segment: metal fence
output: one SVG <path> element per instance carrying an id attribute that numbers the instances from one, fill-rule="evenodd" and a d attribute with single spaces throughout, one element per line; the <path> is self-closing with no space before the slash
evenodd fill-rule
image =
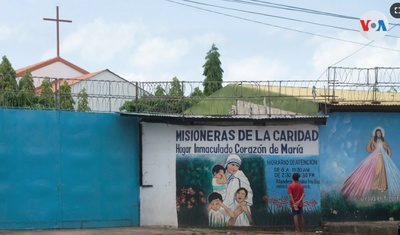
<path id="1" fill-rule="evenodd" d="M 333 103 L 358 104 L 399 104 L 400 100 L 400 68 L 385 68 L 381 67 L 369 68 L 354 68 L 334 67 L 330 67 L 327 74 L 328 82 L 327 86 L 328 90 L 329 101 Z"/>
<path id="2" fill-rule="evenodd" d="M 173 88 L 171 83 L 139 83 L 140 89 L 144 90 L 152 94 L 156 94 L 157 90 L 161 86 L 167 95 L 163 96 L 144 96 L 135 108 L 135 112 L 141 112 L 149 106 L 154 107 L 154 109 L 149 111 L 156 113 L 168 113 L 168 110 L 175 110 L 175 113 L 190 115 L 284 115 L 317 114 L 317 102 L 325 102 L 325 97 L 314 95 L 325 89 L 322 87 L 328 82 L 320 81 L 224 81 L 221 89 L 209 96 L 191 96 L 197 87 L 202 90 L 203 86 L 203 82 L 181 82 L 182 92 L 183 96 L 168 95 Z M 164 102 L 159 102 L 161 98 Z"/>
<path id="3" fill-rule="evenodd" d="M 326 70 L 326 79 L 320 80 L 244 81 L 223 81 L 221 89 L 208 96 L 201 95 L 205 84 L 201 81 L 180 81 L 179 84 L 172 82 L 133 82 L 122 80 L 69 79 L 33 77 L 35 89 L 34 94 L 19 88 L 11 89 L 5 87 L 1 80 L 5 76 L 0 76 L 0 104 L 3 108 L 48 109 L 62 110 L 66 109 L 62 102 L 70 96 L 73 100 L 73 107 L 67 110 L 84 111 L 79 109 L 79 104 L 86 103 L 90 111 L 101 112 L 115 112 L 122 111 L 155 114 L 196 115 L 216 115 L 220 116 L 245 115 L 318 115 L 320 105 L 365 104 L 383 105 L 388 104 L 392 105 L 400 104 L 400 68 L 353 68 L 331 67 Z M 46 79 L 51 85 L 51 96 L 54 104 L 49 106 L 43 102 L 43 83 Z M 60 87 L 66 83 L 70 88 L 70 93 L 61 92 Z M 86 98 L 81 94 L 86 91 Z M 20 83 L 20 77 L 16 81 Z"/>

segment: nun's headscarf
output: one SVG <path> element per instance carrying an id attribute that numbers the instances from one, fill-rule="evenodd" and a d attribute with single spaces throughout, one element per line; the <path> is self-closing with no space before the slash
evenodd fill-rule
<path id="1" fill-rule="evenodd" d="M 229 164 L 235 164 L 239 166 L 240 168 L 241 162 L 241 157 L 240 159 L 239 155 L 235 154 L 231 154 L 227 157 L 225 165 L 225 169 Z"/>

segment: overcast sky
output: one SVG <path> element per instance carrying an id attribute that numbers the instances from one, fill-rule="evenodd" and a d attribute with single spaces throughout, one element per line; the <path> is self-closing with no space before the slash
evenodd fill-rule
<path id="1" fill-rule="evenodd" d="M 61 57 L 91 72 L 107 69 L 131 81 L 171 81 L 175 75 L 180 81 L 202 81 L 205 58 L 213 43 L 219 48 L 220 58 L 224 72 L 224 81 L 304 80 L 326 79 L 324 72 L 329 66 L 352 67 L 400 67 L 400 27 L 392 24 L 400 24 L 400 19 L 396 19 L 391 16 L 389 10 L 394 1 L 382 0 L 357 1 L 341 0 L 330 1 L 312 0 L 291 0 L 267 1 L 245 0 L 200 0 L 194 1 L 172 0 L 120 0 L 116 1 L 94 0 L 70 0 L 66 1 L 54 0 L 0 0 L 0 30 L 1 56 L 6 55 L 15 70 L 56 56 L 56 23 L 42 18 L 55 18 L 58 5 L 60 19 L 72 20 L 72 23 L 60 23 L 60 53 Z M 372 42 L 361 35 L 359 18 L 365 13 L 374 9 L 384 14 L 391 25 L 386 37 Z M 311 10 L 321 12 L 339 14 L 342 18 L 303 12 Z M 287 10 L 277 8 L 272 3 L 283 4 Z M 342 16 L 348 16 L 358 19 L 348 19 Z M 292 7 L 301 7 L 301 12 Z"/>

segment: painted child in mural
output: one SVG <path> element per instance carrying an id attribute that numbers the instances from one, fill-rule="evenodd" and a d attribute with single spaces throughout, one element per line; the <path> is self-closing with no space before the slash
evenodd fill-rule
<path id="1" fill-rule="evenodd" d="M 233 212 L 234 216 L 229 219 L 228 225 L 233 226 L 250 226 L 251 223 L 252 225 L 252 218 L 248 204 L 246 200 L 248 196 L 248 190 L 242 187 L 236 191 L 234 203 L 230 204 L 230 208 Z"/>
<path id="2" fill-rule="evenodd" d="M 225 163 L 227 182 L 227 187 L 226 196 L 224 199 L 224 204 L 230 208 L 234 208 L 233 204 L 235 203 L 237 191 L 240 188 L 245 188 L 247 191 L 245 201 L 247 207 L 247 211 L 251 214 L 250 206 L 254 205 L 253 204 L 253 192 L 251 188 L 250 183 L 248 179 L 244 173 L 239 169 L 241 164 L 241 158 L 236 154 L 230 154 L 227 158 Z"/>
<path id="3" fill-rule="evenodd" d="M 224 227 L 228 225 L 228 222 L 231 217 L 235 217 L 233 211 L 229 209 L 226 205 L 223 204 L 223 200 L 221 194 L 217 193 L 218 192 L 214 192 L 209 195 L 208 199 L 209 205 L 207 211 L 208 209 L 209 221 L 209 226 L 212 227 Z"/>
<path id="4" fill-rule="evenodd" d="M 212 169 L 213 178 L 212 179 L 212 184 L 213 192 L 215 192 L 219 193 L 222 197 L 223 198 L 225 198 L 226 194 L 227 188 L 226 189 L 227 179 L 225 173 L 225 168 L 221 165 L 215 165 Z"/>
<path id="5" fill-rule="evenodd" d="M 384 129 L 381 127 L 376 127 L 373 131 L 373 135 L 365 148 L 371 154 L 359 164 L 355 168 L 345 181 L 341 190 L 344 196 L 356 199 L 366 195 L 370 190 L 374 190 L 382 192 L 388 191 L 389 196 L 400 196 L 400 172 L 394 163 L 391 158 L 392 152 L 387 142 L 384 137 Z"/>

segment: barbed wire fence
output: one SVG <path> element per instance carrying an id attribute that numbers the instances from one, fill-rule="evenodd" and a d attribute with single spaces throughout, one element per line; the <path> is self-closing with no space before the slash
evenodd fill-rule
<path id="1" fill-rule="evenodd" d="M 73 107 L 66 110 L 79 111 L 78 104 L 82 99 L 86 99 L 88 109 L 83 111 L 100 112 L 117 112 L 121 111 L 154 114 L 195 115 L 241 116 L 272 115 L 280 116 L 285 115 L 317 115 L 321 106 L 334 105 L 366 104 L 379 105 L 400 105 L 400 68 L 359 68 L 331 67 L 326 70 L 326 80 L 293 80 L 271 81 L 222 81 L 223 88 L 209 96 L 195 95 L 196 91 L 203 90 L 203 81 L 180 81 L 178 86 L 172 82 L 134 82 L 122 80 L 100 80 L 88 79 L 84 80 L 57 78 L 33 77 L 35 89 L 34 93 L 19 89 L 8 89 L 1 81 L 5 76 L 0 74 L 0 108 L 65 110 L 62 105 L 63 97 L 70 96 L 74 102 Z M 43 80 L 48 80 L 51 85 L 51 95 L 54 105 L 46 106 L 43 102 Z M 59 88 L 65 83 L 70 86 L 70 93 L 62 93 Z M 81 95 L 83 90 L 87 93 L 85 98 Z M 18 84 L 21 78 L 17 78 Z"/>
<path id="2" fill-rule="evenodd" d="M 330 102 L 335 103 L 340 102 L 348 104 L 354 103 L 355 104 L 399 104 L 400 98 L 399 94 L 400 88 L 400 68 L 396 67 L 392 68 L 381 67 L 369 68 L 357 68 L 335 67 L 330 67 L 328 70 L 328 85 L 330 98 Z"/>

